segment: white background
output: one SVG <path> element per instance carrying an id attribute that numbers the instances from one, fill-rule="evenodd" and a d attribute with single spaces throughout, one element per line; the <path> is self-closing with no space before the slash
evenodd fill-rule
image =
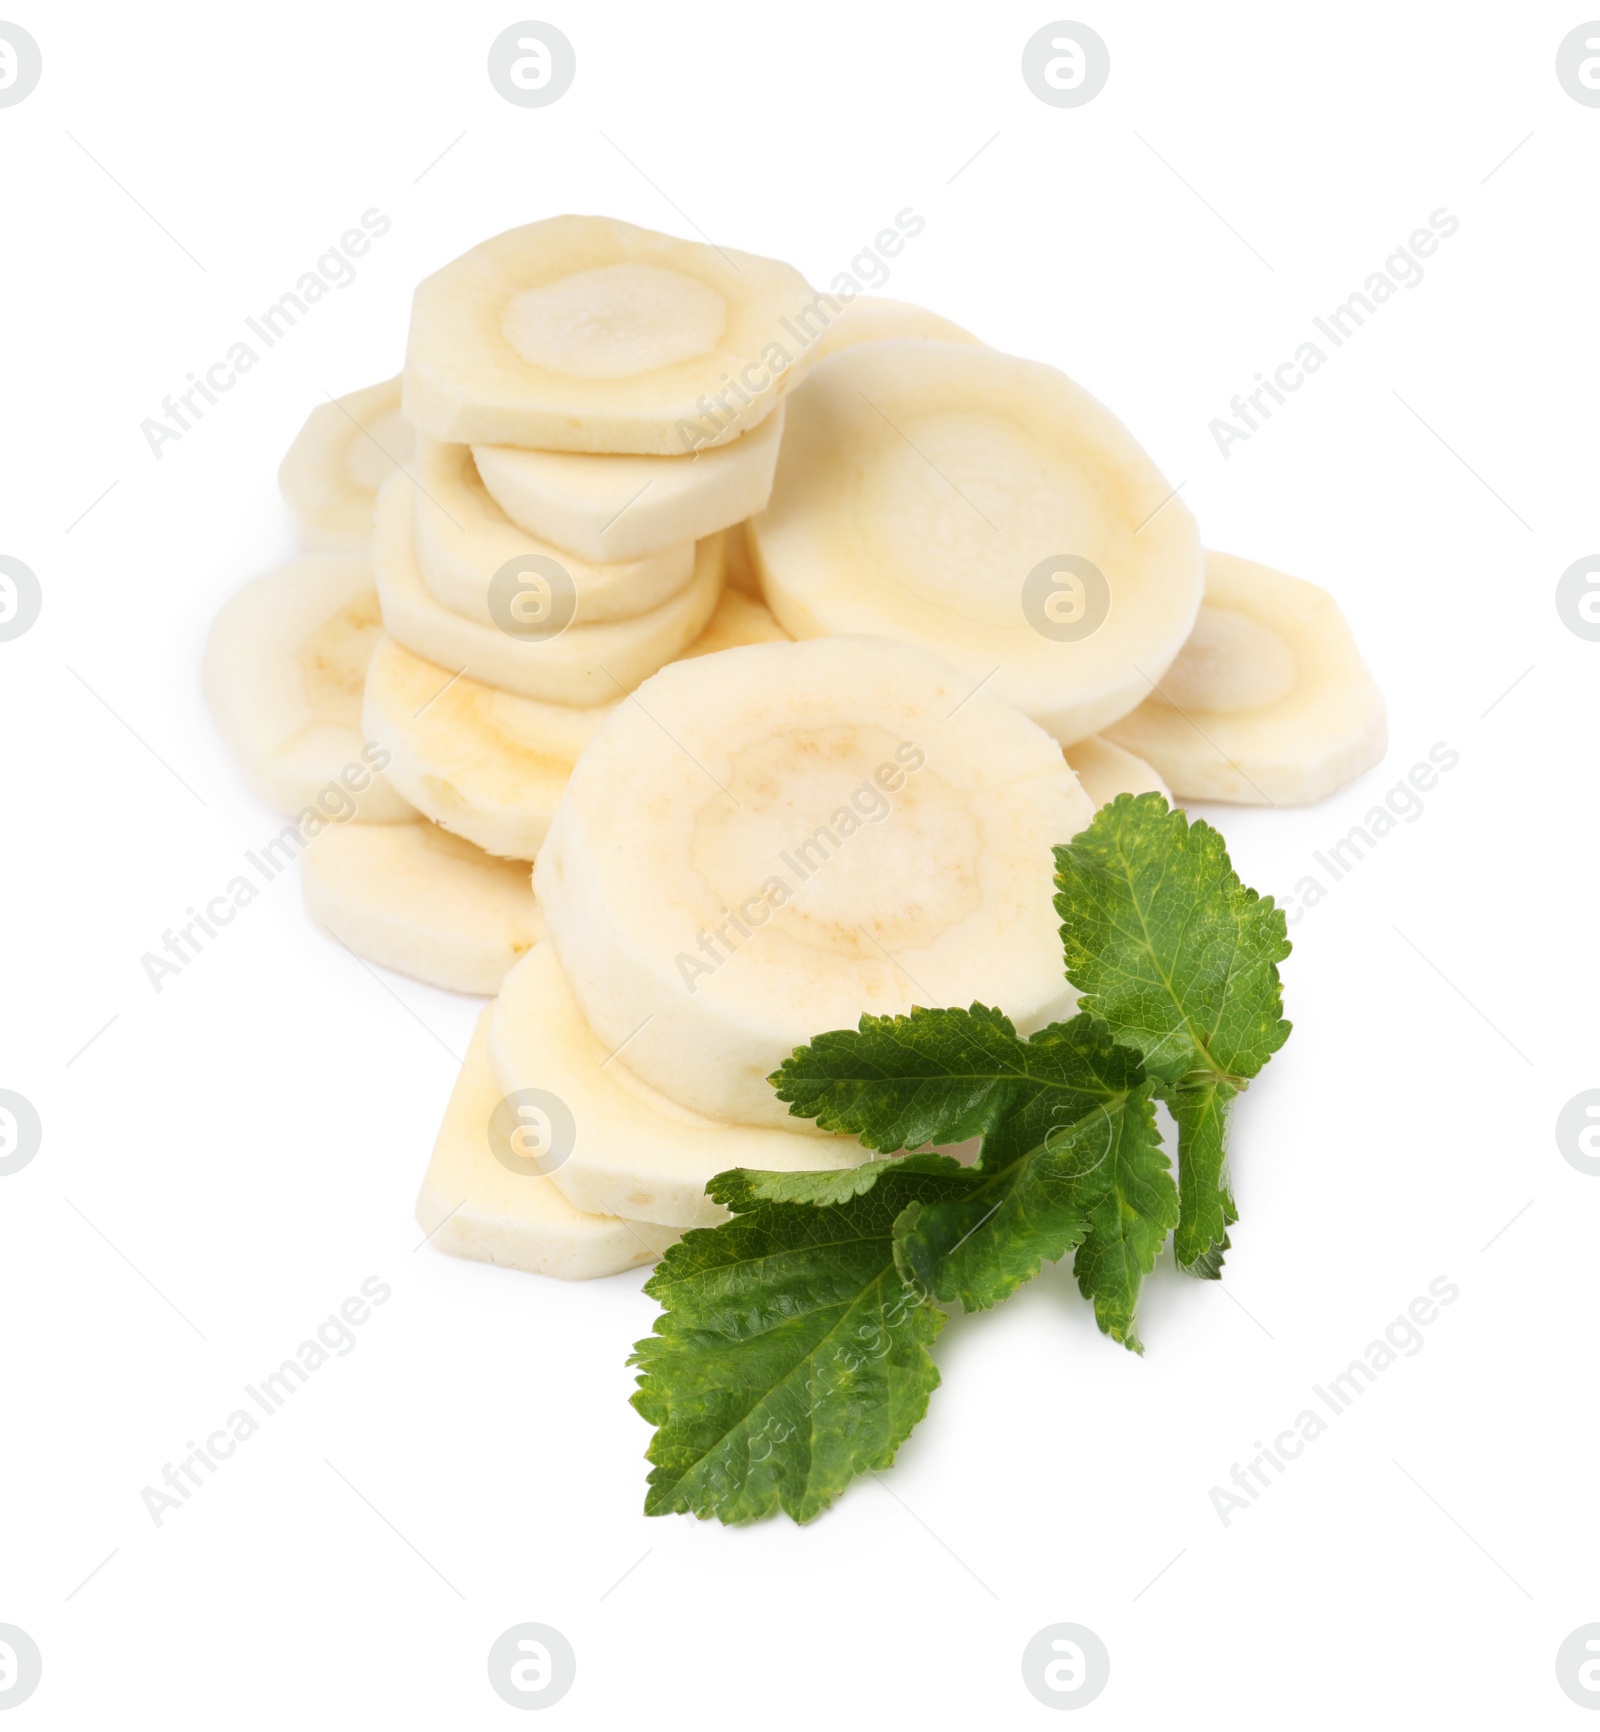
<path id="1" fill-rule="evenodd" d="M 1554 1680 L 1557 1644 L 1599 1613 L 1593 1252 L 1600 1186 L 1561 1160 L 1552 1131 L 1561 1104 L 1600 1080 L 1593 992 L 1597 646 L 1563 628 L 1552 601 L 1558 573 L 1598 543 L 1595 326 L 1600 115 L 1562 93 L 1553 60 L 1582 7 L 1109 5 L 1078 12 L 1110 45 L 1110 84 L 1084 109 L 1046 108 L 1021 81 L 1022 43 L 1061 12 L 1029 5 L 560 6 L 578 78 L 549 110 L 511 108 L 485 77 L 488 42 L 523 12 L 480 5 L 71 6 L 11 3 L 44 52 L 40 88 L 0 117 L 4 414 L 0 419 L 0 547 L 39 573 L 43 616 L 0 654 L 5 936 L 0 1077 L 42 1113 L 43 1153 L 0 1185 L 0 1617 L 35 1637 L 46 1669 L 19 1725 L 493 1726 L 515 1718 L 486 1683 L 488 1645 L 514 1621 L 553 1623 L 577 1648 L 578 1684 L 551 1716 L 576 1726 L 1047 1723 L 1018 1670 L 1027 1638 L 1059 1619 L 1089 1624 L 1111 1650 L 1111 1685 L 1085 1716 L 1104 1727 L 1582 1723 Z M 490 233 L 559 211 L 595 211 L 788 259 L 823 284 L 906 205 L 927 217 L 887 284 L 1007 349 L 1056 363 L 1116 409 L 1183 491 L 1209 542 L 1314 579 L 1338 595 L 1391 705 L 1388 763 L 1318 809 L 1214 812 L 1248 881 L 1280 895 L 1437 740 L 1461 754 L 1426 804 L 1297 924 L 1285 985 L 1295 1036 L 1239 1108 L 1234 1171 L 1242 1218 L 1220 1287 L 1159 1267 L 1142 1304 L 1143 1360 L 1101 1339 L 1064 1268 L 941 1339 L 942 1390 L 896 1467 L 806 1530 L 643 1519 L 645 1425 L 628 1408 L 627 1350 L 655 1315 L 639 1274 L 573 1287 L 419 1252 L 410 1208 L 477 1004 L 364 970 L 307 924 L 287 874 L 158 997 L 139 961 L 283 822 L 245 794 L 203 710 L 196 669 L 210 617 L 234 587 L 292 551 L 274 468 L 312 405 L 397 371 L 414 281 Z M 139 1495 L 371 1274 L 394 1292 L 337 1359 L 158 1531 Z M 138 428 L 373 205 L 394 221 L 360 268 L 157 462 Z M 1441 206 L 1461 221 L 1426 270 L 1225 462 L 1207 426 Z M 1284 1478 L 1225 1529 L 1207 1494 L 1441 1274 L 1461 1297 Z"/>

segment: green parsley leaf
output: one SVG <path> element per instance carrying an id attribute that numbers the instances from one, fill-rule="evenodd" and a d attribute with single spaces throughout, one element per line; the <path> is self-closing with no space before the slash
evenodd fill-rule
<path id="1" fill-rule="evenodd" d="M 1271 901 L 1243 885 L 1231 866 L 1222 837 L 1210 825 L 1169 808 L 1159 793 L 1117 797 L 1072 842 L 1056 849 L 1058 896 L 1067 974 L 1080 993 L 1080 1010 L 1106 1020 L 1120 1041 L 1138 1051 L 1179 1125 L 1180 1215 L 1174 1244 L 1181 1267 L 1216 1278 L 1228 1243 L 1226 1229 L 1237 1217 L 1226 1172 L 1226 1128 L 1230 1103 L 1287 1039 L 1291 1025 L 1282 1018 L 1278 965 L 1290 952 L 1284 915 Z"/>
<path id="2" fill-rule="evenodd" d="M 899 1267 L 937 1299 L 959 1301 L 967 1311 L 993 1307 L 1051 1262 L 1076 1248 L 1075 1273 L 1106 1334 L 1140 1352 L 1133 1322 L 1139 1287 L 1179 1215 L 1177 1191 L 1154 1124 L 1149 1085 L 1135 1055 L 1114 1043 L 1110 1030 L 1086 1016 L 1048 1027 L 1024 1042 L 1001 1012 L 975 1004 L 970 1010 L 916 1010 L 904 1017 L 863 1017 L 858 1029 L 827 1032 L 791 1056 L 772 1081 L 793 1112 L 884 1152 L 931 1143 L 947 1146 L 978 1136 L 982 1142 L 964 1194 L 912 1206 L 896 1227 Z M 881 1162 L 828 1178 L 830 1197 L 840 1183 L 861 1191 L 891 1165 Z M 801 1199 L 800 1175 L 771 1175 L 764 1196 Z"/>
<path id="3" fill-rule="evenodd" d="M 925 1409 L 940 1377 L 927 1351 L 946 1318 L 895 1266 L 893 1223 L 910 1204 L 937 1201 L 965 1181 L 956 1162 L 937 1156 L 915 1156 L 889 1164 L 864 1195 L 828 1203 L 763 1202 L 755 1184 L 769 1175 L 729 1174 L 713 1182 L 713 1191 L 739 1213 L 718 1228 L 693 1230 L 667 1251 L 644 1290 L 664 1306 L 652 1335 L 637 1343 L 629 1363 L 643 1367 L 632 1404 L 656 1430 L 647 1455 L 653 1464 L 646 1514 L 686 1512 L 730 1522 L 753 1521 L 781 1509 L 799 1523 L 815 1518 L 859 1472 L 887 1468 Z"/>
<path id="4" fill-rule="evenodd" d="M 1224 1254 L 1230 1246 L 1226 1228 L 1239 1219 L 1227 1175 L 1226 1146 L 1228 1120 L 1238 1091 L 1211 1076 L 1189 1073 L 1172 1088 L 1167 1101 L 1179 1131 L 1180 1215 L 1173 1241 L 1179 1266 L 1200 1278 L 1220 1279 Z"/>

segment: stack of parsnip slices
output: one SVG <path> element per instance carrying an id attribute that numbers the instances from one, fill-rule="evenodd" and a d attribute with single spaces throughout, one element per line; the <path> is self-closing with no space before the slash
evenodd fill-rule
<path id="1" fill-rule="evenodd" d="M 1131 433 L 1053 367 L 1000 353 L 939 316 L 902 303 L 819 295 L 787 264 L 577 215 L 511 230 L 448 264 L 416 289 L 404 374 L 313 411 L 279 476 L 306 553 L 239 592 L 217 617 L 205 681 L 219 724 L 253 784 L 306 843 L 305 898 L 315 920 L 358 954 L 445 988 L 490 995 L 429 1166 L 417 1213 L 441 1249 L 572 1278 L 651 1261 L 682 1230 L 722 1218 L 704 1188 L 718 1171 L 851 1167 L 868 1151 L 785 1112 L 767 1078 L 817 1033 L 924 1005 L 995 1005 L 1025 1034 L 1071 1013 L 1051 912 L 1051 853 L 1122 792 L 1282 805 L 1322 798 L 1377 762 L 1384 750 L 1384 706 L 1334 601 L 1310 584 L 1204 548 L 1195 520 Z"/>

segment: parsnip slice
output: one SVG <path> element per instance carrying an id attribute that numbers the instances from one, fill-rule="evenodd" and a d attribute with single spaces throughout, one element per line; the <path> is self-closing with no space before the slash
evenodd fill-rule
<path id="1" fill-rule="evenodd" d="M 863 344 L 824 360 L 792 399 L 771 501 L 749 527 L 763 594 L 779 621 L 796 638 L 861 632 L 895 637 L 947 659 L 976 687 L 980 682 L 1070 745 L 1141 703 L 1189 635 L 1202 592 L 1202 557 L 1195 521 L 1127 430 L 1090 396 L 1054 369 L 978 346 L 901 339 Z"/>
<path id="2" fill-rule="evenodd" d="M 1231 555 L 1212 552 L 1206 558 L 1206 598 L 1189 641 L 1146 702 L 1104 731 L 1112 742 L 1149 760 L 1181 798 L 1249 804 L 1297 805 L 1324 798 L 1382 760 L 1387 742 L 1385 705 L 1340 610 L 1329 593 L 1305 581 Z"/>
<path id="3" fill-rule="evenodd" d="M 722 550 L 719 536 L 697 544 L 694 572 L 688 585 L 650 612 L 621 620 L 568 624 L 553 635 L 522 637 L 451 611 L 434 598 L 422 580 L 415 558 L 413 482 L 398 474 L 382 488 L 376 518 L 374 569 L 386 632 L 415 654 L 485 683 L 548 703 L 588 707 L 612 702 L 680 652 L 705 628 L 715 608 L 722 584 Z"/>
<path id="4" fill-rule="evenodd" d="M 442 606 L 485 625 L 495 624 L 492 599 L 496 579 L 509 563 L 533 558 L 555 562 L 571 586 L 574 624 L 589 625 L 638 617 L 662 605 L 689 585 L 694 569 L 694 541 L 686 538 L 641 557 L 594 562 L 528 532 L 509 519 L 482 484 L 469 447 L 443 443 L 421 435 L 411 473 L 416 483 L 413 498 L 413 548 L 417 567 L 428 590 Z"/>
<path id="5" fill-rule="evenodd" d="M 315 407 L 281 463 L 277 479 L 302 546 L 309 550 L 370 550 L 376 491 L 395 468 L 409 465 L 413 454 L 413 432 L 400 413 L 401 383 L 398 377 Z"/>
<path id="6" fill-rule="evenodd" d="M 809 365 L 801 320 L 817 296 L 793 268 L 778 262 L 657 233 L 603 217 L 560 216 L 509 231 L 474 248 L 424 281 L 415 292 L 404 380 L 404 412 L 414 425 L 439 439 L 563 451 L 676 455 L 734 440 L 768 416 Z"/>
<path id="7" fill-rule="evenodd" d="M 885 640 L 843 637 L 749 647 L 666 668 L 611 714 L 582 753 L 538 857 L 534 880 L 551 941 L 580 1006 L 603 1042 L 626 1046 L 630 1068 L 687 1109 L 736 1123 L 794 1124 L 766 1081 L 781 1061 L 817 1033 L 917 1005 L 996 1004 L 1029 1032 L 1071 1009 L 1051 904 L 1052 848 L 1089 823 L 1093 809 L 1054 741 L 1034 724 L 927 653 Z"/>
<path id="8" fill-rule="evenodd" d="M 677 544 L 702 539 L 763 509 L 769 495 L 784 423 L 782 403 L 753 429 L 728 443 L 680 456 L 598 455 L 478 444 L 473 450 L 481 480 L 509 519 L 551 543 L 595 562 L 642 559 Z"/>
<path id="9" fill-rule="evenodd" d="M 225 603 L 212 626 L 202 665 L 202 684 L 218 728 L 256 794 L 277 809 L 293 815 L 311 807 L 323 816 L 357 814 L 367 822 L 392 822 L 411 815 L 411 807 L 373 766 L 375 760 L 361 731 L 360 714 L 366 670 L 382 629 L 370 555 L 363 553 L 307 554 L 252 581 Z"/>
<path id="10" fill-rule="evenodd" d="M 481 1014 L 444 1116 L 416 1205 L 416 1218 L 436 1250 L 459 1257 L 568 1280 L 600 1278 L 655 1260 L 678 1236 L 675 1229 L 583 1212 L 572 1206 L 549 1176 L 512 1169 L 494 1157 L 488 1128 L 502 1100 L 488 1061 L 488 1029 L 495 1010 L 491 1005 Z"/>
<path id="11" fill-rule="evenodd" d="M 493 858 L 430 821 L 385 825 L 334 824 L 312 839 L 304 854 L 303 895 L 311 919 L 360 957 L 433 985 L 465 993 L 492 995 L 511 966 L 542 936 L 543 925 L 535 905 L 528 863 Z"/>
<path id="12" fill-rule="evenodd" d="M 739 1166 L 778 1171 L 837 1168 L 862 1164 L 872 1154 L 853 1138 L 818 1135 L 803 1121 L 788 1121 L 793 1128 L 763 1128 L 715 1122 L 687 1110 L 644 1083 L 620 1055 L 599 1040 L 586 1023 L 549 944 L 541 942 L 506 978 L 490 1025 L 489 1052 L 496 1085 L 507 1096 L 532 1088 L 555 1095 L 568 1112 L 576 1136 L 550 1168 L 549 1177 L 576 1208 L 684 1229 L 717 1224 L 727 1213 L 704 1195 L 707 1182 L 717 1173 Z"/>
<path id="13" fill-rule="evenodd" d="M 1067 762 L 1077 775 L 1081 785 L 1097 809 L 1124 793 L 1158 792 L 1172 805 L 1173 799 L 1171 791 L 1153 766 L 1140 757 L 1096 734 L 1065 748 Z"/>
<path id="14" fill-rule="evenodd" d="M 981 340 L 944 317 L 914 304 L 883 297 L 862 296 L 848 303 L 833 319 L 817 343 L 814 358 L 819 361 L 843 349 L 863 343 L 907 338 L 977 345 Z"/>

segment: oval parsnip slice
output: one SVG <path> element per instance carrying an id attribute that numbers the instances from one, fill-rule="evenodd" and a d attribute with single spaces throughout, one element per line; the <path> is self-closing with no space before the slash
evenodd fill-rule
<path id="1" fill-rule="evenodd" d="M 581 1008 L 603 1042 L 626 1045 L 631 1069 L 692 1111 L 735 1122 L 794 1126 L 766 1079 L 791 1050 L 823 1031 L 922 1005 L 992 1003 L 1028 1032 L 1066 1013 L 1074 998 L 1061 970 L 1051 898 L 1053 847 L 1089 823 L 1093 809 L 1054 741 L 1020 714 L 928 654 L 887 640 L 842 637 L 744 648 L 666 668 L 609 716 L 580 758 L 538 857 L 534 881 L 552 943 Z"/>
<path id="2" fill-rule="evenodd" d="M 417 565 L 414 547 L 414 485 L 406 475 L 395 475 L 381 490 L 375 523 L 374 570 L 386 632 L 415 654 L 485 683 L 548 703 L 588 707 L 612 702 L 687 647 L 709 622 L 722 587 L 722 550 L 719 536 L 697 544 L 693 574 L 687 586 L 651 611 L 626 619 L 564 625 L 552 614 L 553 635 L 516 635 L 501 625 L 481 623 L 446 608 L 426 588 Z M 572 598 L 570 587 L 529 588 L 525 598 L 541 607 Z M 519 597 L 514 595 L 505 621 L 517 625 Z M 543 631 L 538 607 L 529 610 L 528 621 Z"/>
<path id="3" fill-rule="evenodd" d="M 685 538 L 642 557 L 595 562 L 527 532 L 504 513 L 482 483 L 469 446 L 448 444 L 420 435 L 413 469 L 413 550 L 426 589 L 446 608 L 486 625 L 495 623 L 492 604 L 496 579 L 509 563 L 533 558 L 555 562 L 571 586 L 575 623 L 590 624 L 633 618 L 655 609 L 686 588 L 694 572 L 694 540 Z"/>
<path id="4" fill-rule="evenodd" d="M 479 444 L 472 449 L 482 482 L 509 519 L 551 543 L 595 562 L 641 559 L 679 543 L 700 540 L 763 509 L 769 495 L 784 424 L 782 403 L 757 426 L 729 443 L 678 456 L 596 455 Z"/>
<path id="5" fill-rule="evenodd" d="M 1081 785 L 1097 809 L 1125 793 L 1136 795 L 1147 792 L 1159 792 L 1170 806 L 1174 802 L 1171 791 L 1153 766 L 1141 758 L 1096 734 L 1065 748 L 1066 761 L 1077 775 Z"/>
<path id="6" fill-rule="evenodd" d="M 809 365 L 808 313 L 819 298 L 794 268 L 773 260 L 670 236 L 606 218 L 569 214 L 510 230 L 474 248 L 424 281 L 415 291 L 404 377 L 404 412 L 415 426 L 443 440 L 563 451 L 679 455 L 734 440 L 768 416 Z"/>
<path id="7" fill-rule="evenodd" d="M 823 361 L 791 400 L 772 498 L 749 528 L 764 597 L 785 629 L 798 638 L 857 632 L 894 637 L 938 654 L 1070 745 L 1138 706 L 1189 636 L 1202 592 L 1202 556 L 1195 521 L 1130 434 L 1104 407 L 1055 369 L 978 346 L 900 339 L 862 344 Z"/>
<path id="8" fill-rule="evenodd" d="M 212 626 L 202 665 L 203 686 L 217 726 L 255 793 L 278 810 L 295 815 L 308 808 L 320 819 L 355 811 L 365 821 L 383 823 L 411 816 L 411 807 L 373 766 L 379 759 L 368 748 L 360 723 L 365 674 L 383 627 L 368 553 L 307 554 L 252 581 L 225 603 Z"/>
<path id="9" fill-rule="evenodd" d="M 493 995 L 507 972 L 543 934 L 531 887 L 529 863 L 496 859 L 429 821 L 383 825 L 333 824 L 316 835 L 305 850 L 302 886 L 307 912 L 331 936 L 365 959 L 449 991 Z"/>
<path id="10" fill-rule="evenodd" d="M 873 1157 L 855 1138 L 815 1134 L 814 1128 L 796 1120 L 779 1129 L 716 1122 L 686 1109 L 643 1082 L 612 1047 L 598 1038 L 583 1017 L 550 944 L 542 941 L 506 978 L 489 1029 L 489 1054 L 496 1085 L 507 1096 L 532 1088 L 555 1095 L 571 1116 L 571 1146 L 551 1150 L 550 1179 L 576 1208 L 684 1229 L 712 1225 L 727 1218 L 727 1211 L 704 1195 L 709 1179 L 733 1166 L 782 1171 L 853 1167 Z"/>
<path id="11" fill-rule="evenodd" d="M 814 358 L 819 361 L 843 349 L 869 342 L 902 339 L 977 344 L 982 340 L 942 316 L 914 304 L 883 297 L 862 296 L 846 304 L 832 319 L 817 344 Z"/>
<path id="12" fill-rule="evenodd" d="M 376 491 L 395 469 L 407 467 L 413 457 L 413 431 L 400 414 L 401 382 L 398 377 L 315 407 L 280 464 L 278 482 L 302 546 L 309 550 L 365 550 L 371 547 Z"/>
<path id="13" fill-rule="evenodd" d="M 1146 702 L 1106 730 L 1108 739 L 1154 764 L 1180 798 L 1249 804 L 1294 805 L 1321 800 L 1382 760 L 1387 744 L 1385 703 L 1332 596 L 1312 584 L 1236 556 L 1212 552 L 1206 557 L 1206 598 L 1189 641 Z"/>
<path id="14" fill-rule="evenodd" d="M 676 1230 L 575 1209 L 548 1175 L 508 1168 L 492 1151 L 488 1127 L 502 1100 L 488 1060 L 488 1030 L 495 1011 L 491 1005 L 481 1014 L 443 1118 L 416 1205 L 416 1218 L 435 1251 L 571 1281 L 602 1277 L 655 1260 L 678 1236 Z"/>

